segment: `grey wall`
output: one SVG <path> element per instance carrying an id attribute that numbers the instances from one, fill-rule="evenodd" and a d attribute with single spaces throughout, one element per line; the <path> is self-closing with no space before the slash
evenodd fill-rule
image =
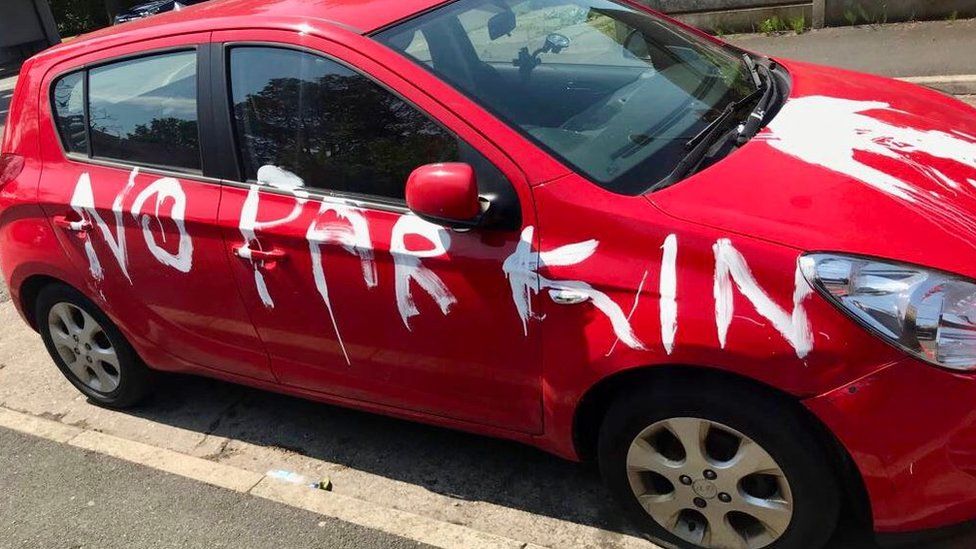
<path id="1" fill-rule="evenodd" d="M 18 63 L 28 56 L 61 41 L 47 0 L 1 0 L 0 5 L 0 64 Z"/>
<path id="2" fill-rule="evenodd" d="M 811 0 L 804 1 L 800 0 L 646 0 L 643 2 L 662 11 L 672 14 L 691 13 L 710 11 L 773 7 L 784 5 L 810 4 Z"/>
<path id="3" fill-rule="evenodd" d="M 976 0 L 639 0 L 651 7 L 672 15 L 690 24 L 709 31 L 719 29 L 725 32 L 750 32 L 762 21 L 774 17 L 787 21 L 802 15 L 808 24 L 815 27 L 848 25 L 852 15 L 856 20 L 856 24 L 861 24 L 918 20 L 935 20 L 948 18 L 954 14 L 958 17 L 976 17 Z"/>
<path id="4" fill-rule="evenodd" d="M 916 20 L 933 20 L 949 18 L 954 12 L 959 17 L 976 17 L 976 0 L 825 0 L 825 17 L 827 26 L 848 25 L 845 12 L 855 15 L 860 23 L 890 22 Z M 864 20 L 865 14 L 869 20 Z"/>

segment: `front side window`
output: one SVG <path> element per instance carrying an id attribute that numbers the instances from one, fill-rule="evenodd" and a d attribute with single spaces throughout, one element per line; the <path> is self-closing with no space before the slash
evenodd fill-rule
<path id="1" fill-rule="evenodd" d="M 157 55 L 113 63 L 90 69 L 88 77 L 89 123 L 91 139 L 92 156 L 154 166 L 172 167 L 190 170 L 199 170 L 201 166 L 197 109 L 197 55 L 195 50 Z"/>
<path id="2" fill-rule="evenodd" d="M 305 52 L 275 47 L 239 46 L 230 48 L 230 86 L 235 129 L 246 180 L 262 180 L 265 174 L 282 174 L 281 169 L 297 176 L 303 186 L 365 195 L 398 201 L 403 200 L 406 180 L 413 169 L 428 163 L 464 160 L 458 139 L 415 108 L 368 78 L 335 61 Z"/>
<path id="3" fill-rule="evenodd" d="M 731 103 L 748 97 L 757 90 L 747 67 L 739 54 L 684 30 L 646 12 L 609 0 L 459 0 L 377 34 L 377 39 L 421 64 L 605 188 L 625 194 L 640 194 L 668 176 L 687 154 L 687 144 Z"/>

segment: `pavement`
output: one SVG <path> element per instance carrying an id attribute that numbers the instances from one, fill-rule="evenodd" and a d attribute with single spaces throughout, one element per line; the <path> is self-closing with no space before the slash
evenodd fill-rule
<path id="1" fill-rule="evenodd" d="M 970 54 L 976 50 L 976 19 L 951 21 L 918 22 L 850 27 L 838 27 L 812 30 L 798 35 L 792 32 L 778 35 L 754 34 L 727 35 L 722 38 L 748 50 L 770 55 L 823 64 L 892 77 L 910 77 L 946 75 L 976 74 L 976 58 Z"/>
<path id="2" fill-rule="evenodd" d="M 727 35 L 724 39 L 745 49 L 767 55 L 839 67 L 885 76 L 910 79 L 958 95 L 976 95 L 976 56 L 972 55 L 976 48 L 976 19 L 967 20 L 922 22 L 830 28 L 809 31 L 798 35 L 792 32 L 777 35 L 755 34 Z"/>
<path id="3" fill-rule="evenodd" d="M 381 547 L 395 549 L 421 548 L 425 545 L 270 501 L 245 495 L 92 452 L 0 428 L 0 498 L 0 546 L 7 548 L 88 547 L 127 549 L 133 547 L 263 548 L 268 547 L 311 548 L 348 548 Z"/>

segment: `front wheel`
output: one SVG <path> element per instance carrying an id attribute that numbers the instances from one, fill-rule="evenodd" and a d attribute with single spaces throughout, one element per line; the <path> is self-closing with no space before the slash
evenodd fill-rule
<path id="1" fill-rule="evenodd" d="M 668 384 L 667 390 L 653 386 L 630 393 L 613 404 L 604 419 L 599 440 L 600 469 L 609 489 L 650 539 L 667 546 L 687 548 L 818 548 L 824 546 L 836 527 L 841 495 L 833 471 L 815 433 L 791 403 L 742 384 L 704 380 L 688 386 Z"/>
<path id="2" fill-rule="evenodd" d="M 65 377 L 92 401 L 105 407 L 122 408 L 137 404 L 150 392 L 152 373 L 111 320 L 92 302 L 75 289 L 55 283 L 42 289 L 37 298 L 34 318 L 48 352 Z"/>

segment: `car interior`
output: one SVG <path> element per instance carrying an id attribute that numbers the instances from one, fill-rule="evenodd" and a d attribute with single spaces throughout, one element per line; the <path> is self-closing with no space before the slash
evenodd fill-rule
<path id="1" fill-rule="evenodd" d="M 406 25 L 385 39 L 391 47 L 428 66 L 431 70 L 558 155 L 578 166 L 599 182 L 609 183 L 655 154 L 682 145 L 721 110 L 722 99 L 730 93 L 729 79 L 716 69 L 715 53 L 698 47 L 684 35 L 649 16 L 608 2 L 606 8 L 585 7 L 573 2 L 546 2 L 544 8 L 531 1 L 512 4 L 496 2 L 461 3 L 447 15 Z M 658 170 L 640 169 L 637 175 L 638 192 L 649 185 Z"/>

